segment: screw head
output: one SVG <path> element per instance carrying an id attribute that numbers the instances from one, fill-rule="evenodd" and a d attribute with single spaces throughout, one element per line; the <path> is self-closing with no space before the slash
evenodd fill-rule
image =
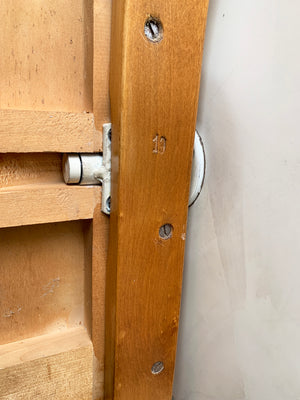
<path id="1" fill-rule="evenodd" d="M 144 27 L 144 31 L 146 38 L 152 42 L 157 43 L 162 40 L 163 36 L 163 27 L 161 21 L 157 18 L 150 16 L 146 21 Z"/>
<path id="2" fill-rule="evenodd" d="M 161 373 L 164 369 L 164 363 L 161 361 L 157 361 L 159 362 L 154 363 L 151 369 L 151 371 L 153 375 L 157 375 Z"/>
<path id="3" fill-rule="evenodd" d="M 173 233 L 173 226 L 170 224 L 163 224 L 159 229 L 159 235 L 161 239 L 166 240 L 171 238 Z"/>

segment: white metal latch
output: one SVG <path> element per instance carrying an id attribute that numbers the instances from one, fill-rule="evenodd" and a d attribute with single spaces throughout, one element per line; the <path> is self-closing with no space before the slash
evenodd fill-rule
<path id="1" fill-rule="evenodd" d="M 111 124 L 103 124 L 103 154 L 99 153 L 80 153 L 64 154 L 63 159 L 63 176 L 66 184 L 91 185 L 102 184 L 102 198 L 101 211 L 109 215 L 110 213 L 111 191 Z"/>
<path id="2" fill-rule="evenodd" d="M 101 210 L 106 214 L 110 215 L 111 191 L 111 123 L 103 124 L 103 154 L 99 153 L 78 153 L 64 154 L 63 159 L 63 176 L 66 184 L 91 185 L 102 184 L 102 203 Z M 189 206 L 193 205 L 199 195 L 204 182 L 205 168 L 205 156 L 203 143 L 197 130 L 195 134 L 194 149 L 191 183 L 189 199 Z"/>

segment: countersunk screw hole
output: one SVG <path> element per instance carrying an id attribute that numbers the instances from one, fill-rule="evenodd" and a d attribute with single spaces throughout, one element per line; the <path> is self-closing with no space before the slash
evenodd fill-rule
<path id="1" fill-rule="evenodd" d="M 170 224 L 163 224 L 159 229 L 159 234 L 160 238 L 166 240 L 171 238 L 173 233 L 173 226 Z"/>
<path id="2" fill-rule="evenodd" d="M 157 18 L 150 16 L 146 21 L 144 27 L 144 32 L 146 37 L 152 42 L 157 43 L 162 40 L 163 36 L 163 26 L 160 20 Z"/>
<path id="3" fill-rule="evenodd" d="M 153 375 L 157 375 L 161 373 L 164 369 L 164 363 L 160 361 L 159 361 L 155 363 L 154 363 L 151 369 L 151 371 Z"/>
<path id="4" fill-rule="evenodd" d="M 106 201 L 106 206 L 107 212 L 110 212 L 111 208 L 111 196 L 109 196 Z"/>

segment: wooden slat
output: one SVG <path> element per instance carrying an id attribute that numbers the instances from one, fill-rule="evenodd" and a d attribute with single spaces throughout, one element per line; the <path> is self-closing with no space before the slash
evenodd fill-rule
<path id="1" fill-rule="evenodd" d="M 87 256 L 91 251 L 91 246 L 84 242 L 92 224 L 91 220 L 62 222 L 13 227 L 0 229 L 0 291 L 1 295 L 0 308 L 0 345 L 50 333 L 80 326 L 85 326 L 90 333 L 91 317 L 91 259 Z"/>
<path id="2" fill-rule="evenodd" d="M 98 130 L 102 130 L 102 124 L 110 122 L 109 82 L 108 78 L 109 74 L 110 48 L 111 22 L 111 14 L 112 0 L 93 0 L 94 6 L 93 45 L 94 49 L 93 56 L 93 112 L 95 116 L 95 125 Z"/>
<path id="3" fill-rule="evenodd" d="M 0 11 L 1 28 L 0 41 L 1 54 L 0 61 L 0 109 L 11 109 L 50 110 L 74 112 L 92 111 L 93 98 L 93 0 L 60 0 L 26 1 L 26 8 L 22 0 L 6 0 L 1 2 Z M 106 24 L 105 29 L 110 29 Z"/>
<path id="4" fill-rule="evenodd" d="M 105 337 L 105 326 L 104 322 L 105 318 L 105 283 L 107 256 L 109 223 L 109 217 L 101 212 L 101 205 L 99 204 L 95 209 L 93 220 L 92 222 L 93 230 L 92 261 L 92 338 L 95 356 L 94 369 L 94 388 L 93 392 L 94 396 L 94 400 L 103 400 L 104 384 L 104 359 Z"/>
<path id="5" fill-rule="evenodd" d="M 63 182 L 62 169 L 62 159 L 61 154 L 57 153 L 2 153 L 0 156 L 0 188 L 21 185 L 49 183 L 56 183 Z"/>
<path id="6" fill-rule="evenodd" d="M 180 302 L 190 176 L 199 87 L 201 63 L 208 0 L 155 0 L 149 1 L 126 0 L 113 2 L 111 80 L 112 136 L 112 207 L 106 293 L 106 346 L 105 385 L 106 399 L 121 400 L 170 400 L 172 396 L 172 386 L 176 349 Z M 151 43 L 144 35 L 144 24 L 149 15 L 158 17 L 164 26 L 163 39 L 158 43 Z M 167 223 L 173 225 L 173 235 L 168 241 L 159 237 L 159 228 Z M 158 375 L 152 374 L 151 368 L 155 362 L 164 362 L 164 370 Z"/>
<path id="7" fill-rule="evenodd" d="M 58 400 L 92 400 L 92 387 L 93 375 L 92 371 L 93 355 L 93 351 L 92 344 L 85 330 L 81 328 L 77 328 L 60 333 L 45 335 L 33 338 L 0 346 L 0 400 L 7 400 L 53 399 Z"/>
<path id="8" fill-rule="evenodd" d="M 19 110 L 0 110 L 0 152 L 4 153 L 13 152 L 17 153 L 32 152 L 95 152 L 100 151 L 101 142 L 101 133 L 95 129 L 94 120 L 94 115 L 91 113 L 75 113 Z"/>
<path id="9" fill-rule="evenodd" d="M 0 228 L 4 227 L 26 225 L 83 219 L 89 219 L 93 218 L 94 210 L 96 205 L 100 200 L 101 190 L 99 186 L 68 186 L 63 183 L 59 184 L 41 185 L 34 185 L 18 186 L 0 189 Z"/>

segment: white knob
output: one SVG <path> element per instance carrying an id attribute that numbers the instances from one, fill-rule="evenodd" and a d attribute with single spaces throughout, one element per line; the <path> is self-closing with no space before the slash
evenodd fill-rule
<path id="1" fill-rule="evenodd" d="M 63 159 L 63 175 L 65 183 L 70 184 L 77 184 L 79 183 L 81 179 L 82 169 L 81 162 L 80 158 L 78 154 L 64 154 Z"/>
<path id="2" fill-rule="evenodd" d="M 103 157 L 98 153 L 82 153 L 80 154 L 65 154 L 63 157 L 63 174 L 65 183 L 69 184 L 92 185 L 99 185 L 104 178 L 105 168 L 103 165 Z"/>

